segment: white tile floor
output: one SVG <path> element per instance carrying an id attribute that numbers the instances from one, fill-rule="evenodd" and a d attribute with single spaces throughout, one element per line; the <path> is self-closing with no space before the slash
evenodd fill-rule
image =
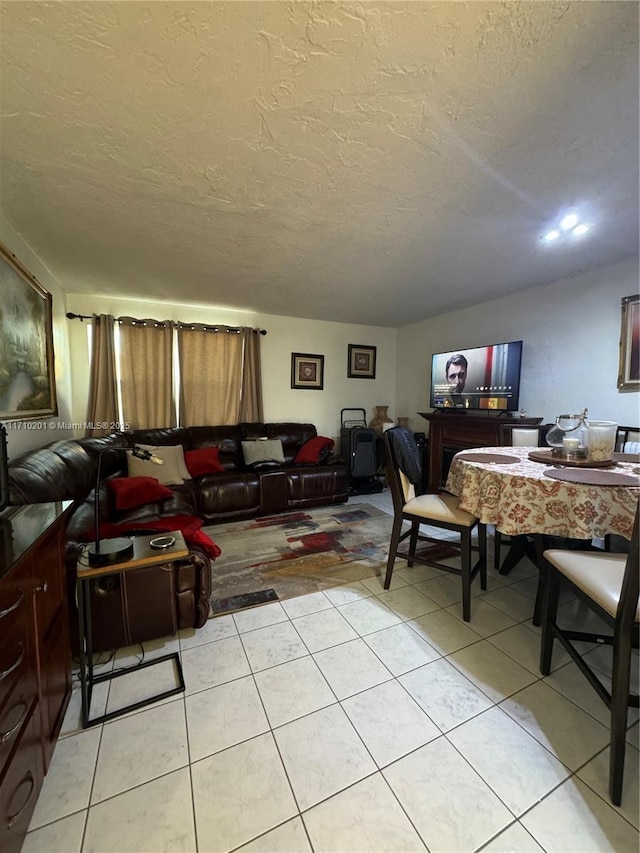
<path id="1" fill-rule="evenodd" d="M 397 853 L 401 851 L 638 851 L 638 723 L 630 727 L 623 807 L 612 808 L 607 796 L 608 726 L 606 709 L 566 655 L 555 653 L 555 672 L 543 679 L 538 670 L 539 631 L 531 626 L 534 568 L 521 564 L 505 579 L 490 572 L 489 590 L 482 596 L 476 580 L 471 623 L 461 622 L 459 581 L 429 568 L 397 563 L 391 590 L 383 592 L 381 578 L 366 577 L 347 586 L 210 620 L 204 628 L 147 646 L 147 656 L 180 650 L 186 681 L 186 693 L 87 731 L 78 730 L 79 702 L 77 687 L 22 851 L 75 852 L 242 851 L 246 853 Z M 172 681 L 172 674 L 164 664 L 112 683 L 97 693 L 95 709 L 116 707 Z M 389 494 L 356 498 L 390 511 Z M 600 647 L 591 654 L 606 673 L 606 650 Z M 135 648 L 118 653 L 118 662 L 132 662 Z M 578 604 L 568 600 L 563 609 L 571 616 Z"/>

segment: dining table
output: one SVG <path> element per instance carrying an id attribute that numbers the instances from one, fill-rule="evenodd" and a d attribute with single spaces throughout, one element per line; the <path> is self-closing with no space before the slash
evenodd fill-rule
<path id="1" fill-rule="evenodd" d="M 494 525 L 501 533 L 523 541 L 526 535 L 531 536 L 535 544 L 534 559 L 540 570 L 541 582 L 534 615 L 534 624 L 539 624 L 546 576 L 542 551 L 548 547 L 560 547 L 557 539 L 582 542 L 586 548 L 593 539 L 603 539 L 612 534 L 631 540 L 635 516 L 640 498 L 640 456 L 633 454 L 615 454 L 609 464 L 589 468 L 589 463 L 573 464 L 552 455 L 552 451 L 531 447 L 500 446 L 476 448 L 461 451 L 454 456 L 448 474 L 445 490 L 459 497 L 459 507 L 478 517 L 481 524 Z"/>

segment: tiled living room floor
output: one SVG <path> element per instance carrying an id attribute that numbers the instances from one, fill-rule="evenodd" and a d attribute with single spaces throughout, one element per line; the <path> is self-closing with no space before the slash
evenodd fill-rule
<path id="1" fill-rule="evenodd" d="M 490 570 L 489 590 L 482 596 L 476 580 L 471 623 L 461 622 L 459 580 L 425 567 L 408 568 L 398 560 L 391 590 L 385 593 L 378 578 L 209 620 L 205 627 L 147 647 L 147 656 L 180 649 L 187 693 L 95 728 L 78 730 L 79 700 L 77 686 L 23 849 L 24 853 L 227 851 L 239 849 L 248 853 L 375 853 L 405 851 L 638 851 L 638 723 L 630 727 L 623 807 L 613 808 L 607 797 L 608 729 L 606 709 L 564 653 L 554 652 L 555 672 L 543 679 L 538 670 L 539 633 L 531 624 L 536 570 L 524 563 L 503 579 Z M 173 674 L 161 665 L 114 681 L 93 699 L 110 710 L 169 683 Z M 359 499 L 391 511 L 387 493 Z M 601 646 L 590 653 L 604 673 L 608 667 Z M 131 661 L 135 648 L 119 652 L 115 666 Z M 562 605 L 569 619 L 578 610 L 576 601 Z"/>

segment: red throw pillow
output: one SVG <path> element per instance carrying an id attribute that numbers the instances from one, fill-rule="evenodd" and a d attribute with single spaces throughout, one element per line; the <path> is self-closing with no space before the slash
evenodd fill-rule
<path id="1" fill-rule="evenodd" d="M 192 477 L 208 474 L 224 472 L 225 470 L 219 459 L 219 447 L 210 447 L 199 449 L 186 451 L 184 455 L 187 468 Z"/>
<path id="2" fill-rule="evenodd" d="M 149 503 L 165 499 L 172 496 L 172 492 L 167 486 L 160 484 L 156 478 L 140 476 L 136 477 L 113 478 L 107 481 L 108 486 L 112 491 L 115 497 L 116 509 L 120 511 L 134 508 Z"/>
<path id="3" fill-rule="evenodd" d="M 314 463 L 318 464 L 326 459 L 333 449 L 334 443 L 333 439 L 320 436 L 316 436 L 305 443 L 298 452 L 294 460 L 295 464 Z"/>

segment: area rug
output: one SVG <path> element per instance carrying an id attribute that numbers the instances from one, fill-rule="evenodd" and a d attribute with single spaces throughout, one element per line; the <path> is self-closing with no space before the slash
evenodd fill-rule
<path id="1" fill-rule="evenodd" d="M 223 554 L 212 564 L 211 616 L 258 604 L 253 594 L 262 593 L 265 600 L 280 600 L 329 588 L 355 580 L 379 576 L 385 571 L 393 517 L 369 504 L 357 504 L 350 509 L 345 505 L 320 508 L 241 521 L 203 528 L 219 546 Z"/>

